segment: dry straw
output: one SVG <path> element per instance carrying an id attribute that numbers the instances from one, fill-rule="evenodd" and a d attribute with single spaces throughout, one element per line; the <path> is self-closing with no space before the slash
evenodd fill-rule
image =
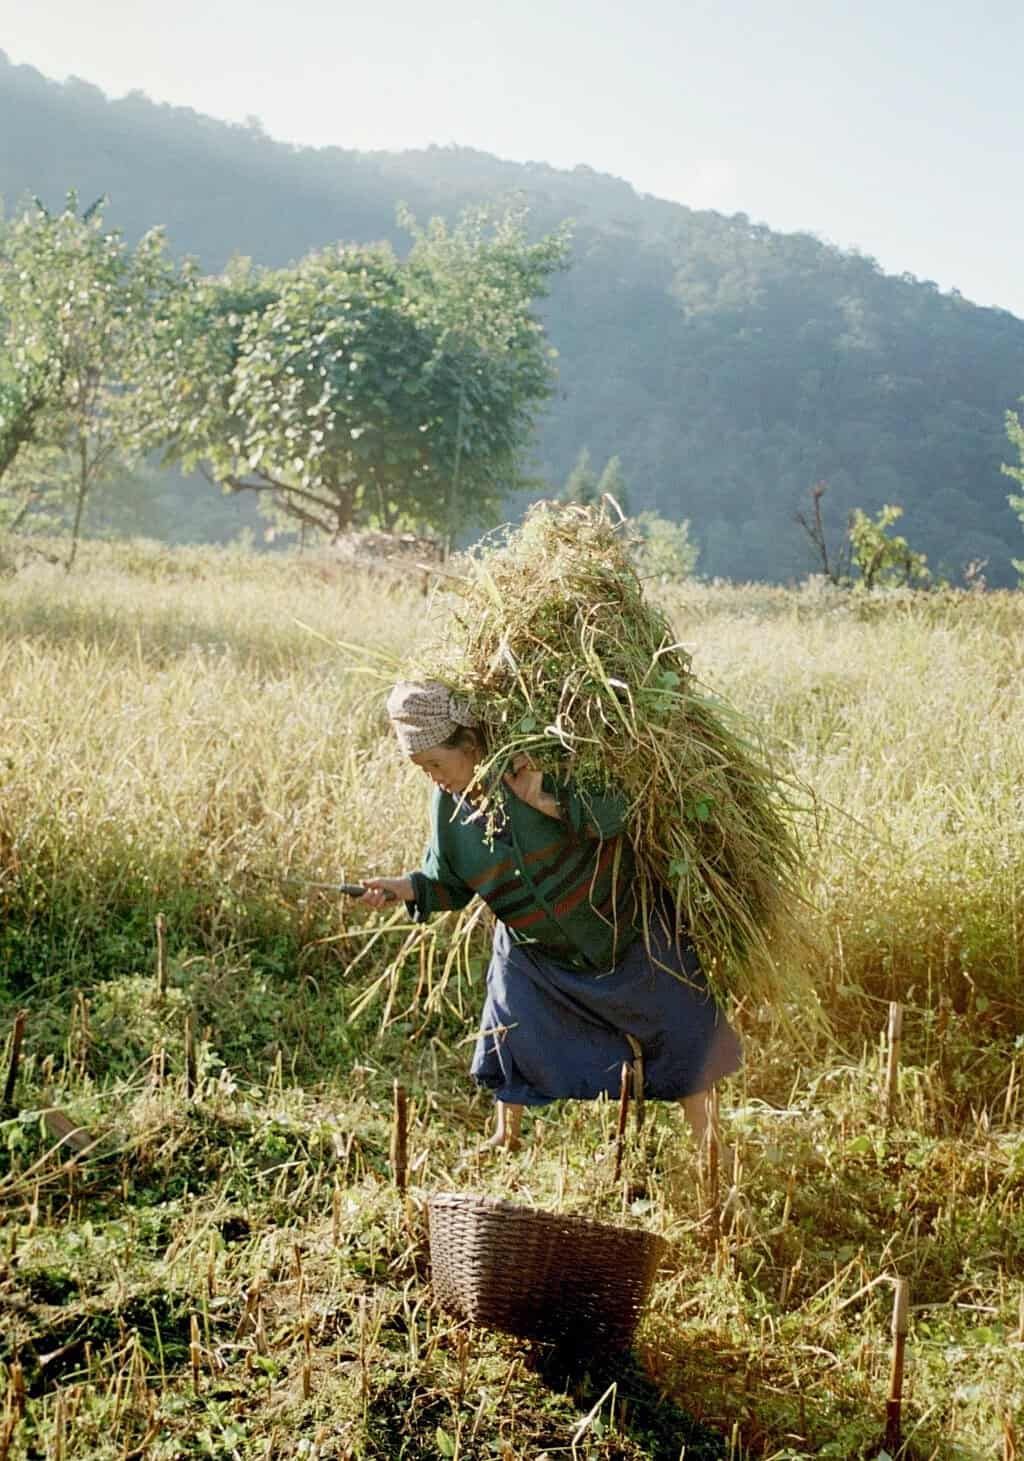
<path id="1" fill-rule="evenodd" d="M 800 894 L 801 860 L 792 813 L 770 759 L 750 724 L 699 684 L 663 613 L 646 598 L 632 559 L 628 525 L 602 509 L 541 503 L 532 508 L 522 526 L 466 558 L 462 573 L 448 577 L 443 632 L 408 670 L 413 677 L 441 679 L 468 701 L 484 730 L 488 751 L 477 777 L 489 814 L 497 814 L 502 774 L 521 753 L 563 785 L 571 777 L 583 795 L 619 791 L 629 803 L 627 830 L 636 858 L 636 886 L 645 932 L 663 905 L 666 887 L 718 993 L 815 1009 Z"/>

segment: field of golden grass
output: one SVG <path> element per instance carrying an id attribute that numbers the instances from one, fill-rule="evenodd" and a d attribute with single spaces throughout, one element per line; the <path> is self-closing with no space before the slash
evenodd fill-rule
<path id="1" fill-rule="evenodd" d="M 893 1279 L 909 1279 L 912 1305 L 903 1429 L 907 1457 L 1012 1457 L 1024 1433 L 1024 1143 L 1020 1131 L 1024 1014 L 1020 961 L 1024 922 L 1024 599 L 1018 595 L 868 596 L 690 585 L 665 600 L 702 680 L 758 720 L 797 791 L 811 872 L 809 917 L 824 949 L 818 987 L 834 1033 L 794 1048 L 770 1010 L 740 1009 L 747 1066 L 723 1096 L 723 1128 L 738 1153 L 715 1236 L 706 1177 L 673 1112 L 660 1110 L 628 1154 L 626 1219 L 658 1228 L 672 1245 L 630 1366 L 556 1382 L 522 1344 L 460 1328 L 431 1306 L 421 1254 L 424 1195 L 444 1185 L 473 1186 L 596 1214 L 621 1213 L 624 1193 L 611 1182 L 609 1109 L 553 1106 L 527 1119 L 524 1153 L 486 1167 L 472 1153 L 490 1116 L 465 1075 L 487 948 L 479 927 L 460 944 L 444 922 L 425 941 L 397 915 L 369 915 L 291 881 L 402 871 L 416 864 L 425 835 L 426 784 L 392 747 L 380 709 L 391 663 L 422 635 L 428 604 L 418 585 L 336 569 L 322 560 L 88 545 L 72 578 L 41 565 L 0 581 L 0 1030 L 28 1011 L 15 1103 L 0 1128 L 0 1344 L 0 1457 L 553 1457 L 878 1456 L 884 1428 Z M 390 1085 L 398 1077 L 411 1093 L 413 1175 L 408 1202 L 388 1185 Z M 901 1067 L 892 1122 L 881 1120 L 884 1032 L 891 1000 L 903 1005 Z M 96 1139 L 83 1154 L 56 1142 L 44 1114 L 56 1106 Z M 155 981 L 154 920 L 165 919 L 170 973 L 163 994 Z M 195 1089 L 185 1092 L 186 1020 L 198 1043 Z"/>

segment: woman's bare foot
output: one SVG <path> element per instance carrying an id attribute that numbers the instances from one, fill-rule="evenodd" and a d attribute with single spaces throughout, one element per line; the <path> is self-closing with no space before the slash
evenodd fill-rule
<path id="1" fill-rule="evenodd" d="M 496 1128 L 492 1136 L 482 1144 L 482 1151 L 504 1148 L 512 1152 L 518 1151 L 520 1144 L 520 1135 L 523 1106 L 498 1102 Z"/>
<path id="2" fill-rule="evenodd" d="M 719 1170 L 722 1182 L 727 1185 L 731 1184 L 735 1158 L 733 1150 L 729 1145 L 723 1142 L 719 1130 L 712 1133 L 708 1107 L 709 1091 L 704 1091 L 682 1099 L 680 1103 L 689 1125 L 702 1162 L 707 1160 L 713 1133 L 716 1140 Z"/>

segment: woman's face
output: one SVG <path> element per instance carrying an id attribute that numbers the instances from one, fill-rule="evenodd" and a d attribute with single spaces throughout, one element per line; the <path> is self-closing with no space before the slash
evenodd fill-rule
<path id="1" fill-rule="evenodd" d="M 474 746 L 460 746 L 452 748 L 438 746 L 412 755 L 410 759 L 424 770 L 431 780 L 443 790 L 453 795 L 458 795 L 464 792 L 470 784 L 475 773 L 479 754 Z"/>

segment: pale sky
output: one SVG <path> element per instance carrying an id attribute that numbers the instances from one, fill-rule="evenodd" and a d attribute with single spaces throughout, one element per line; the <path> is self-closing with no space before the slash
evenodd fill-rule
<path id="1" fill-rule="evenodd" d="M 458 142 L 508 158 L 571 167 L 580 162 L 630 181 L 639 190 L 696 207 L 743 213 L 780 231 L 804 230 L 875 256 L 888 272 L 909 272 L 1024 316 L 1024 0 L 636 0 L 632 5 L 603 0 L 380 0 L 375 5 L 313 0 L 0 0 L 0 47 L 56 80 L 75 74 L 117 97 L 131 90 L 233 121 L 255 114 L 276 139 L 312 144 L 383 150 Z"/>

